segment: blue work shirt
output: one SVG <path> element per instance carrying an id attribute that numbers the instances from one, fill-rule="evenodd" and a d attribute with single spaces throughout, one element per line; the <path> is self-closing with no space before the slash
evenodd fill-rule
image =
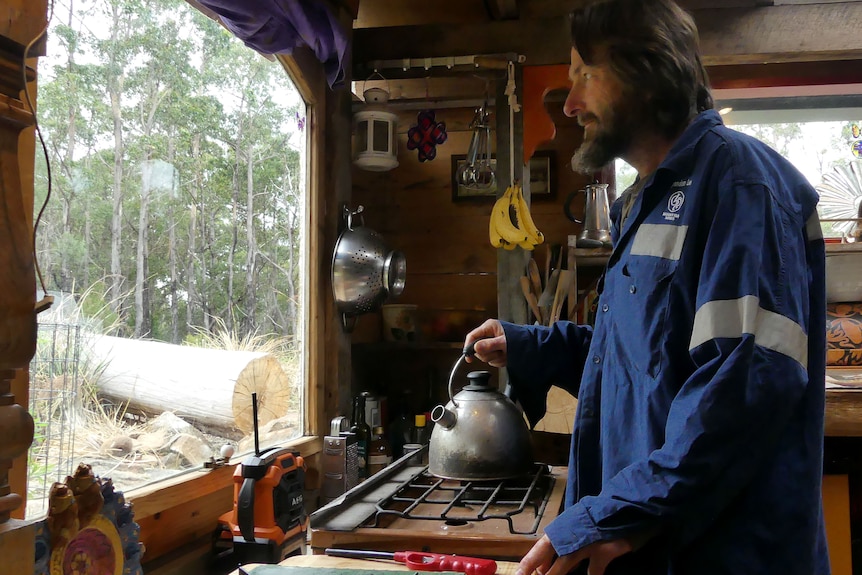
<path id="1" fill-rule="evenodd" d="M 551 327 L 504 325 L 508 346 L 508 370 L 514 393 L 533 425 L 544 415 L 547 390 L 554 384 L 579 397 L 569 463 L 566 508 L 545 530 L 558 554 L 568 554 L 597 541 L 627 538 L 643 543 L 639 549 L 612 562 L 607 574 L 826 574 L 829 570 L 821 503 L 825 378 L 825 251 L 816 210 L 817 194 L 798 171 L 765 144 L 725 127 L 716 111 L 706 111 L 695 118 L 645 185 L 620 230 L 621 201 L 612 206 L 614 249 L 604 274 L 594 329 L 561 321 Z"/>

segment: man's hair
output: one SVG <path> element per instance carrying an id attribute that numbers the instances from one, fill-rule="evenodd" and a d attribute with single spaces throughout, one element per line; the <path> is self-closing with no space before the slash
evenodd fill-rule
<path id="1" fill-rule="evenodd" d="M 600 0 L 572 12 L 571 31 L 573 45 L 586 65 L 607 64 L 624 84 L 625 94 L 629 96 L 642 94 L 647 113 L 644 118 L 645 123 L 652 123 L 665 137 L 673 137 L 699 112 L 713 108 L 714 104 L 709 88 L 708 78 L 699 53 L 697 28 L 691 16 L 671 0 Z"/>

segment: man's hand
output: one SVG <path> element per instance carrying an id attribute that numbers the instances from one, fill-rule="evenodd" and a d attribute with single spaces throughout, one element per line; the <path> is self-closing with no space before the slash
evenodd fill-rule
<path id="1" fill-rule="evenodd" d="M 500 321 L 495 319 L 489 319 L 479 326 L 467 334 L 465 341 L 465 348 L 473 342 L 476 342 L 474 349 L 476 358 L 494 367 L 505 367 L 507 363 L 507 341 Z M 468 356 L 466 360 L 472 363 L 472 358 Z"/>
<path id="2" fill-rule="evenodd" d="M 565 575 L 586 559 L 589 560 L 588 575 L 603 575 L 609 563 L 614 559 L 631 551 L 633 547 L 631 543 L 625 539 L 595 542 L 573 553 L 558 557 L 548 537 L 545 535 L 533 546 L 520 562 L 516 575 Z"/>

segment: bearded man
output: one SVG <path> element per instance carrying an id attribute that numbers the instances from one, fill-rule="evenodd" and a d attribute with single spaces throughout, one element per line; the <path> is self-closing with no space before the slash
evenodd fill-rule
<path id="1" fill-rule="evenodd" d="M 584 128 L 583 142 L 571 161 L 575 169 L 590 175 L 618 157 L 635 167 L 639 178 L 611 207 L 613 251 L 599 285 L 598 311 L 594 328 L 562 321 L 550 326 L 522 326 L 490 319 L 467 335 L 465 344 L 475 343 L 476 358 L 497 367 L 506 366 L 514 394 L 533 425 L 544 415 L 548 389 L 554 384 L 579 397 L 570 453 L 566 506 L 520 563 L 519 575 L 562 575 L 580 568 L 592 575 L 827 574 L 829 569 L 820 499 L 825 383 L 825 249 L 816 210 L 817 194 L 797 169 L 763 143 L 726 128 L 714 110 L 692 18 L 670 0 L 605 0 L 580 8 L 572 14 L 571 88 L 563 109 Z"/>

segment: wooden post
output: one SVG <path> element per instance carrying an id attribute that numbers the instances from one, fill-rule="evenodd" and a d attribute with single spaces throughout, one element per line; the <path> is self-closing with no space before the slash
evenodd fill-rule
<path id="1" fill-rule="evenodd" d="M 33 124 L 33 117 L 19 100 L 0 94 L 0 269 L 5 271 L 0 276 L 0 437 L 4 438 L 0 446 L 0 524 L 8 521 L 11 513 L 22 504 L 22 496 L 12 492 L 9 482 L 9 473 L 14 459 L 26 451 L 33 439 L 33 421 L 26 409 L 17 403 L 11 388 L 16 369 L 26 369 L 35 351 L 36 337 L 35 293 L 35 277 L 32 250 L 32 237 L 22 193 L 18 159 L 18 143 L 21 130 Z"/>
<path id="2" fill-rule="evenodd" d="M 14 492 L 10 484 L 10 470 L 15 459 L 25 455 L 33 437 L 33 420 L 12 389 L 13 381 L 18 371 L 25 373 L 36 346 L 35 278 L 32 235 L 32 165 L 33 147 L 31 134 L 21 135 L 35 124 L 34 116 L 20 97 L 26 80 L 35 86 L 35 69 L 26 65 L 24 45 L 39 35 L 46 22 L 47 4 L 45 0 L 12 0 L 7 3 L 7 17 L 0 24 L 0 114 L 0 268 L 3 272 L 0 276 L 0 439 L 0 556 L 9 561 L 3 567 L 17 573 L 33 572 L 34 538 L 32 526 L 9 517 L 22 506 L 25 497 Z M 42 43 L 32 50 L 30 56 L 40 55 L 45 48 Z"/>
<path id="3" fill-rule="evenodd" d="M 524 178 L 523 149 L 523 133 L 522 114 L 518 112 L 514 114 L 514 156 L 510 151 L 510 133 L 508 97 L 505 93 L 506 78 L 497 82 L 495 112 L 496 118 L 496 165 L 497 197 L 501 196 L 512 183 L 510 175 L 510 167 L 514 162 L 514 179 L 522 182 L 526 200 L 530 200 L 528 178 Z M 498 317 L 503 320 L 519 323 L 527 323 L 527 306 L 520 288 L 519 280 L 526 272 L 526 267 L 530 253 L 518 247 L 510 251 L 498 248 L 497 288 L 498 300 Z M 516 93 L 520 102 L 522 90 L 521 66 L 516 66 L 515 71 Z"/>

